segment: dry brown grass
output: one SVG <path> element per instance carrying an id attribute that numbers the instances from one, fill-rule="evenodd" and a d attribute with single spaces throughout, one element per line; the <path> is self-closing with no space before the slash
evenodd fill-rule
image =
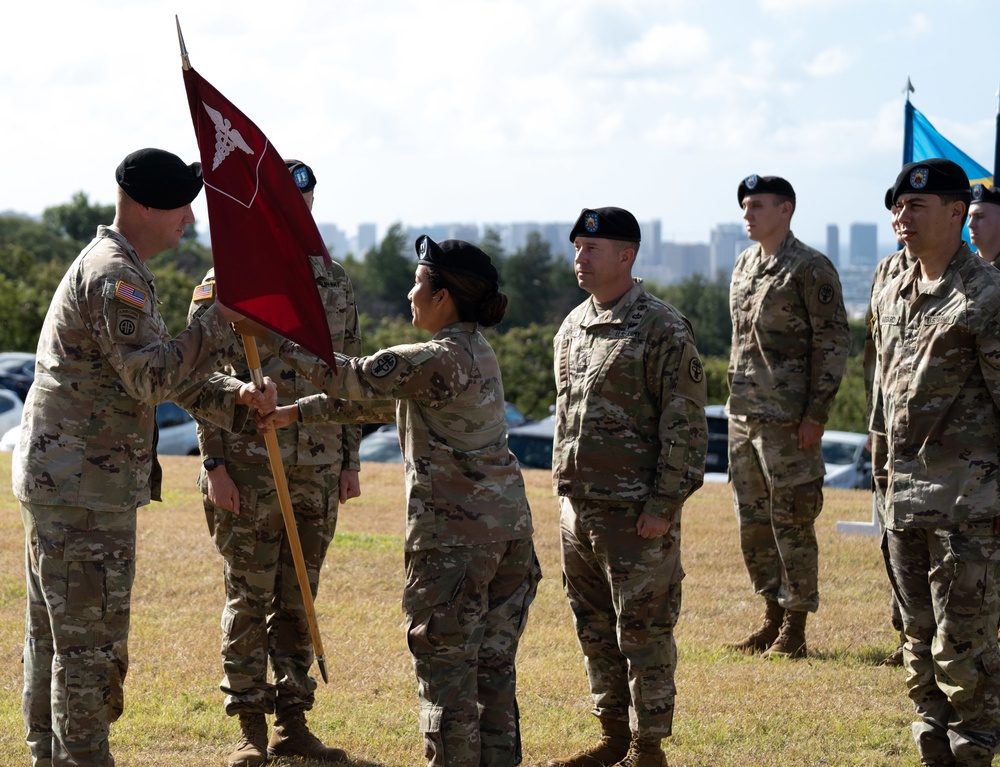
<path id="1" fill-rule="evenodd" d="M 869 495 L 850 491 L 829 492 L 820 525 L 822 606 L 808 627 L 812 657 L 804 662 L 770 662 L 728 654 L 720 647 L 756 623 L 761 604 L 751 595 L 739 550 L 728 485 L 713 485 L 700 490 L 686 507 L 684 522 L 684 605 L 677 634 L 680 655 L 675 735 L 665 743 L 671 766 L 843 765 L 897 767 L 917 764 L 908 726 L 912 718 L 901 671 L 876 666 L 894 643 L 886 609 L 888 591 L 875 539 L 839 535 L 833 530 L 837 519 L 869 519 Z M 166 501 L 140 510 L 138 574 L 134 592 L 130 671 L 126 685 L 126 713 L 112 728 L 112 747 L 120 765 L 220 765 L 235 739 L 236 724 L 221 711 L 219 621 L 223 599 L 221 561 L 208 538 L 195 481 L 196 458 L 165 459 Z M 403 505 L 402 475 L 398 465 L 366 465 L 362 475 L 364 497 L 343 507 L 334 546 L 327 560 L 317 605 L 331 683 L 320 687 L 310 722 L 325 740 L 348 749 L 359 765 L 416 765 L 424 763 L 416 722 L 415 684 L 404 640 L 401 614 Z M 518 657 L 525 765 L 533 765 L 588 743 L 595 735 L 583 665 L 560 586 L 557 509 L 546 472 L 525 473 L 536 526 L 535 539 L 545 574 Z M 23 535 L 17 505 L 9 490 L 10 454 L 0 454 L 0 720 L 0 765 L 27 764 L 20 717 L 21 653 L 24 608 Z"/>

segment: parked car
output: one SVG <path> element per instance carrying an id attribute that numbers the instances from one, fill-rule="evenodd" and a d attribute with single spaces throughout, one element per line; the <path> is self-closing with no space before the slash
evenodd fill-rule
<path id="1" fill-rule="evenodd" d="M 402 463 L 402 457 L 397 430 L 395 424 L 384 424 L 369 433 L 362 438 L 359 445 L 359 460 L 363 461 L 389 463 Z M 529 423 L 527 417 L 513 404 L 505 402 L 505 413 L 508 429 L 513 429 Z"/>
<path id="2" fill-rule="evenodd" d="M 197 424 L 190 414 L 172 402 L 164 402 L 156 407 L 156 420 L 159 431 L 157 453 L 161 455 L 200 455 L 197 434 Z M 12 451 L 19 440 L 20 428 L 20 410 L 19 408 L 17 422 L 13 427 L 5 430 L 0 438 L 0 451 Z M 4 398 L 9 396 L 16 400 L 16 396 L 0 388 L 0 428 L 4 428 L 3 411 Z"/>
<path id="3" fill-rule="evenodd" d="M 23 402 L 15 393 L 6 389 L 0 389 L 0 433 L 3 433 L 20 424 L 23 408 Z"/>
<path id="4" fill-rule="evenodd" d="M 868 445 L 868 435 L 857 433 L 837 431 L 825 431 L 822 440 L 822 452 L 826 467 L 824 487 L 870 490 L 872 485 L 872 458 Z"/>
<path id="5" fill-rule="evenodd" d="M 870 489 L 872 478 L 872 458 L 867 446 L 868 435 L 859 433 L 836 431 L 825 431 L 822 440 L 821 449 L 826 468 L 823 486 L 846 489 Z M 706 458 L 706 482 L 728 482 L 728 418 L 723 405 L 710 405 L 705 408 L 709 429 L 709 443 Z"/>
<path id="6" fill-rule="evenodd" d="M 525 424 L 508 430 L 508 447 L 514 454 L 523 468 L 551 469 L 555 421 L 555 417 L 551 415 L 538 421 Z"/>
<path id="7" fill-rule="evenodd" d="M 157 447 L 157 453 L 161 455 L 199 455 L 199 448 L 197 435 L 197 423 L 188 412 L 172 402 L 163 402 L 156 407 L 156 421 L 159 431 Z"/>
<path id="8" fill-rule="evenodd" d="M 23 402 L 34 379 L 35 354 L 23 352 L 5 352 L 0 354 L 0 386 L 5 390 L 13 391 Z"/>

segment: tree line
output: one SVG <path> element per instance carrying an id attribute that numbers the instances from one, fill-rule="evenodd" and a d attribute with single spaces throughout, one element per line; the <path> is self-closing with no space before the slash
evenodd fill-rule
<path id="1" fill-rule="evenodd" d="M 556 398 L 553 376 L 553 338 L 564 316 L 588 295 L 577 286 L 571 263 L 552 254 L 549 244 L 532 232 L 524 246 L 511 253 L 505 252 L 498 232 L 488 228 L 478 245 L 493 258 L 509 303 L 507 315 L 499 327 L 486 331 L 501 364 L 507 398 L 534 419 L 547 415 Z M 0 216 L 0 334 L 0 350 L 31 351 L 35 349 L 48 304 L 67 266 L 93 237 L 99 224 L 111 224 L 115 206 L 91 203 L 82 191 L 67 203 L 45 209 L 39 221 L 15 216 Z M 354 285 L 366 355 L 386 346 L 426 339 L 426 334 L 411 327 L 407 294 L 413 283 L 415 255 L 405 227 L 398 223 L 390 227 L 383 240 L 363 254 L 339 257 Z M 729 312 L 728 281 L 695 275 L 673 286 L 647 285 L 651 292 L 677 307 L 691 322 L 703 360 L 712 404 L 726 402 L 726 372 L 732 332 Z M 192 226 L 178 248 L 158 255 L 147 264 L 155 276 L 154 285 L 164 319 L 172 334 L 183 329 L 192 291 L 212 265 L 210 250 L 199 242 Z M 864 330 L 862 323 L 851 322 L 852 346 L 848 369 L 831 414 L 828 428 L 865 432 L 865 402 L 861 364 Z"/>

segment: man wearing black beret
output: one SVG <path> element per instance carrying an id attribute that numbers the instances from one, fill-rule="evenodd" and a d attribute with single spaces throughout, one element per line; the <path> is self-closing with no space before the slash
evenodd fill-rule
<path id="1" fill-rule="evenodd" d="M 50 302 L 38 343 L 35 381 L 26 398 L 19 444 L 13 462 L 13 491 L 19 499 L 27 543 L 27 603 L 23 713 L 33 765 L 114 765 L 108 741 L 110 725 L 123 713 L 131 589 L 135 573 L 136 508 L 159 498 L 159 468 L 156 462 L 155 405 L 168 399 L 225 429 L 240 429 L 251 407 L 274 410 L 275 385 L 268 380 L 265 392 L 231 377 L 208 378 L 222 366 L 237 314 L 219 305 L 172 339 L 159 313 L 152 275 L 144 264 L 156 254 L 178 246 L 186 226 L 194 221 L 190 204 L 202 188 L 200 164 L 187 165 L 175 155 L 158 149 L 142 149 L 127 156 L 117 168 L 118 193 L 114 223 L 98 228 L 97 235 L 70 266 Z"/>
<path id="2" fill-rule="evenodd" d="M 733 339 L 728 373 L 730 392 L 728 404 L 730 473 L 743 555 L 754 591 L 765 600 L 763 623 L 746 637 L 728 647 L 744 652 L 798 658 L 806 656 L 805 624 L 808 613 L 818 610 L 818 552 L 814 522 L 822 508 L 822 487 L 825 468 L 820 446 L 825 424 L 847 362 L 850 338 L 840 282 L 835 268 L 825 256 L 795 238 L 789 226 L 797 201 L 791 184 L 781 177 L 750 175 L 738 185 L 738 197 L 749 238 L 757 243 L 740 254 L 734 266 L 730 293 Z"/>
<path id="3" fill-rule="evenodd" d="M 997 257 L 1000 253 L 1000 191 L 995 187 L 976 184 L 971 189 L 971 204 L 969 208 L 968 228 L 971 242 L 976 248 L 979 256 L 1000 269 Z"/>
<path id="4" fill-rule="evenodd" d="M 953 161 L 936 158 L 905 165 L 891 192 L 902 242 L 915 261 L 871 297 L 872 327 L 876 358 L 874 407 L 871 422 L 874 479 L 885 500 L 885 529 L 881 546 L 903 619 L 908 692 L 918 719 L 911 727 L 922 765 L 989 766 L 1000 741 L 1000 653 L 997 642 L 1000 572 L 1000 450 L 1000 272 L 975 255 L 961 237 L 972 195 L 966 173 Z"/>
<path id="5" fill-rule="evenodd" d="M 666 767 L 661 740 L 671 735 L 675 696 L 674 676 L 677 658 L 673 633 L 681 602 L 680 524 L 682 504 L 702 484 L 707 440 L 705 377 L 689 322 L 672 307 L 650 294 L 632 272 L 640 242 L 640 228 L 633 214 L 620 208 L 583 209 L 569 236 L 575 247 L 574 268 L 580 288 L 592 295 L 565 318 L 554 340 L 557 393 L 553 478 L 560 505 L 564 582 L 583 654 L 603 737 L 592 747 L 548 763 L 552 767 Z M 630 710 L 634 711 L 635 730 L 630 729 Z"/>

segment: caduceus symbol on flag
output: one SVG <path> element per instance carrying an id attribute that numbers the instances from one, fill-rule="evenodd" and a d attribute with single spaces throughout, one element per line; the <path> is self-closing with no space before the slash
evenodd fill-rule
<path id="1" fill-rule="evenodd" d="M 176 19 L 184 81 L 203 168 L 218 301 L 304 347 L 336 369 L 326 313 L 313 274 L 309 256 L 321 256 L 329 264 L 329 254 L 313 218 L 284 161 L 260 129 L 191 67 L 179 23 Z M 324 682 L 328 682 L 323 646 L 276 434 L 271 430 L 264 437 L 318 666 Z M 249 369 L 256 384 L 264 384 L 255 338 L 242 336 Z"/>

